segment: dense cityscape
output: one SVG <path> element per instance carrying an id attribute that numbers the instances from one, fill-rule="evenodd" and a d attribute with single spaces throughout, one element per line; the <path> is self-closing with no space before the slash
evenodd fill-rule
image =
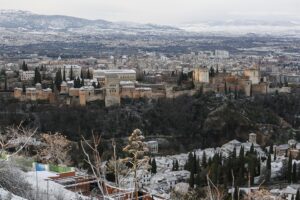
<path id="1" fill-rule="evenodd" d="M 108 20 L 95 20 L 59 15 L 38 14 L 27 11 L 2 9 L 0 13 L 0 200 L 81 200 L 85 199 L 122 200 L 136 199 L 151 200 L 192 200 L 196 199 L 207 200 L 300 200 L 300 30 L 298 20 L 288 23 L 283 20 L 279 22 L 245 21 L 216 22 L 202 27 L 200 32 L 194 31 L 195 27 L 189 26 L 158 25 L 150 23 L 113 22 Z M 252 27 L 262 27 L 264 22 L 264 28 L 252 31 Z"/>

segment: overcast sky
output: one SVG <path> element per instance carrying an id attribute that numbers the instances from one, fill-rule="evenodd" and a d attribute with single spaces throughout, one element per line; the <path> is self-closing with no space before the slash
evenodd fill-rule
<path id="1" fill-rule="evenodd" d="M 296 19 L 300 20 L 300 0 L 0 0 L 0 9 L 14 9 L 31 11 L 40 14 L 58 14 L 81 17 L 91 19 L 102 19 L 114 21 L 128 21 L 146 23 L 171 24 L 193 23 L 210 20 L 249 18 L 250 19 L 265 19 L 276 20 L 287 19 L 291 20 Z"/>

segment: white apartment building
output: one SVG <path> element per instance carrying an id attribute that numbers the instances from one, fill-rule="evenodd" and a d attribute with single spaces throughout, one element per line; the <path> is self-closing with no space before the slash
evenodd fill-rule
<path id="1" fill-rule="evenodd" d="M 215 50 L 215 57 L 218 58 L 229 58 L 229 52 L 228 51 L 220 50 Z"/>
<path id="2" fill-rule="evenodd" d="M 35 73 L 34 71 L 25 71 L 21 70 L 20 69 L 19 74 L 21 81 L 30 81 L 34 79 Z"/>

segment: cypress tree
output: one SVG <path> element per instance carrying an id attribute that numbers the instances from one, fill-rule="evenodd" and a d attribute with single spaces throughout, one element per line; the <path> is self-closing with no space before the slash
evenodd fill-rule
<path id="1" fill-rule="evenodd" d="M 8 90 L 7 79 L 7 75 L 5 75 L 4 89 L 6 92 Z"/>
<path id="2" fill-rule="evenodd" d="M 254 154 L 254 144 L 252 142 L 250 149 L 250 154 Z"/>
<path id="3" fill-rule="evenodd" d="M 70 74 L 70 80 L 73 80 L 74 79 L 73 74 L 73 67 L 71 65 Z"/>
<path id="4" fill-rule="evenodd" d="M 28 71 L 28 68 L 26 63 L 24 62 L 26 61 L 23 61 L 22 68 L 23 71 Z"/>
<path id="5" fill-rule="evenodd" d="M 274 154 L 274 160 L 275 162 L 277 158 L 277 154 L 275 149 Z"/>
<path id="6" fill-rule="evenodd" d="M 39 68 L 35 68 L 34 82 L 35 84 L 40 83 L 41 83 L 41 75 L 38 69 Z"/>
<path id="7" fill-rule="evenodd" d="M 270 145 L 269 153 L 272 154 L 273 154 L 273 147 L 274 149 L 273 144 L 272 142 Z"/>
<path id="8" fill-rule="evenodd" d="M 192 169 L 190 174 L 189 185 L 191 188 L 194 188 L 194 182 L 195 184 L 194 177 L 195 179 L 194 174 L 195 174 L 193 169 Z"/>
<path id="9" fill-rule="evenodd" d="M 55 83 L 56 87 L 59 91 L 60 90 L 60 86 L 62 82 L 61 70 L 59 70 L 56 72 Z"/>
<path id="10" fill-rule="evenodd" d="M 87 79 L 91 79 L 91 75 L 89 69 L 87 71 Z"/>
<path id="11" fill-rule="evenodd" d="M 81 68 L 81 78 L 83 79 L 84 78 L 83 74 L 83 70 Z"/>
<path id="12" fill-rule="evenodd" d="M 197 160 L 196 154 L 194 151 L 193 158 L 193 168 L 194 172 L 197 172 L 198 165 Z"/>
<path id="13" fill-rule="evenodd" d="M 151 165 L 152 163 L 151 173 L 156 174 L 157 173 L 157 169 L 155 157 L 154 159 L 153 157 L 152 161 Z"/>
<path id="14" fill-rule="evenodd" d="M 65 67 L 64 65 L 63 74 L 63 81 L 66 81 L 66 74 Z"/>
<path id="15" fill-rule="evenodd" d="M 23 93 L 26 93 L 26 88 L 24 84 L 22 86 Z"/>
<path id="16" fill-rule="evenodd" d="M 298 200 L 300 200 L 300 195 L 299 190 L 297 190 L 296 197 L 295 199 Z"/>
<path id="17" fill-rule="evenodd" d="M 84 79 L 82 77 L 81 82 L 81 87 L 84 86 Z M 93 83 L 94 83 L 94 82 L 93 81 Z"/>
<path id="18" fill-rule="evenodd" d="M 175 161 L 175 168 L 176 166 L 175 170 L 178 171 L 179 169 L 179 163 L 177 159 Z"/>
<path id="19" fill-rule="evenodd" d="M 151 166 L 150 168 L 149 166 L 148 171 L 151 172 L 151 168 L 152 168 L 152 164 L 151 157 L 148 162 L 148 165 Z"/>
<path id="20" fill-rule="evenodd" d="M 287 175 L 287 179 L 288 183 L 291 183 L 292 179 L 292 166 L 293 168 L 291 153 L 289 156 L 288 164 Z"/>
<path id="21" fill-rule="evenodd" d="M 201 186 L 201 172 L 200 169 L 197 173 L 195 180 L 195 184 L 198 186 Z"/>
<path id="22" fill-rule="evenodd" d="M 228 91 L 227 90 L 227 85 L 226 80 L 224 84 L 225 95 L 227 95 Z"/>
<path id="23" fill-rule="evenodd" d="M 269 182 L 270 181 L 271 171 L 271 154 L 268 154 L 267 162 L 266 167 L 267 171 L 265 172 L 267 173 L 266 176 L 266 181 Z"/>
<path id="24" fill-rule="evenodd" d="M 292 182 L 295 183 L 297 182 L 297 166 L 295 162 L 293 164 L 292 178 Z"/>
<path id="25" fill-rule="evenodd" d="M 204 168 L 208 167 L 207 166 L 207 160 L 205 151 L 203 151 L 202 158 L 201 163 L 202 161 L 201 166 Z"/>
<path id="26" fill-rule="evenodd" d="M 234 190 L 234 196 L 233 194 L 234 200 L 239 200 L 239 196 L 238 187 L 235 187 Z"/>

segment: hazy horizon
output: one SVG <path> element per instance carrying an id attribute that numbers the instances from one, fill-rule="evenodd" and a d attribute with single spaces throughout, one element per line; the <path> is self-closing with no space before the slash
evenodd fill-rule
<path id="1" fill-rule="evenodd" d="M 244 19 L 276 21 L 287 20 L 300 20 L 300 0 L 267 0 L 263 1 L 255 0 L 203 0 L 163 0 L 125 0 L 127 1 L 115 0 L 106 1 L 100 0 L 66 0 L 62 1 L 56 0 L 45 0 L 41 1 L 33 0 L 1 0 L 1 4 L 0 9 L 21 10 L 29 11 L 37 14 L 54 15 L 64 15 L 89 19 L 101 19 L 111 21 L 124 21 L 142 23 L 150 23 L 172 25 L 195 23 L 212 20 L 227 20 Z"/>

